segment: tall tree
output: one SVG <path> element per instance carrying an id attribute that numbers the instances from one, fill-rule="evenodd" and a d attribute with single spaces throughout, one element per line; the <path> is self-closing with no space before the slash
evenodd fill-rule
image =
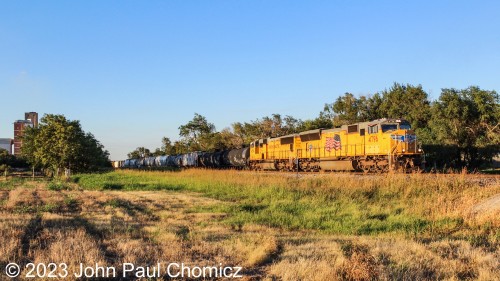
<path id="1" fill-rule="evenodd" d="M 358 100 L 358 120 L 362 122 L 369 121 L 385 117 L 381 111 L 383 100 L 380 94 L 378 93 L 371 96 L 361 96 Z"/>
<path id="2" fill-rule="evenodd" d="M 296 133 L 298 133 L 303 125 L 303 121 L 299 119 L 297 119 L 289 115 L 286 115 L 283 120 L 282 130 L 282 134 L 285 135 Z"/>
<path id="3" fill-rule="evenodd" d="M 179 127 L 179 134 L 184 140 L 187 144 L 190 150 L 194 151 L 197 150 L 209 150 L 213 148 L 213 146 L 211 142 L 214 136 L 215 131 L 216 133 L 215 126 L 211 123 L 209 123 L 205 117 L 196 113 L 195 114 L 194 118 L 186 124 Z"/>
<path id="4" fill-rule="evenodd" d="M 336 128 L 342 125 L 353 123 L 360 121 L 359 116 L 359 101 L 353 94 L 349 93 L 345 93 L 344 95 L 337 98 L 335 102 L 331 106 L 331 108 L 334 113 L 333 118 L 333 123 Z"/>
<path id="5" fill-rule="evenodd" d="M 81 150 L 78 161 L 75 161 L 72 168 L 77 171 L 95 171 L 102 167 L 109 166 L 109 153 L 105 149 L 103 145 L 96 139 L 92 133 L 87 132 L 80 142 L 81 144 Z"/>
<path id="6" fill-rule="evenodd" d="M 372 120 L 384 117 L 381 113 L 382 97 L 378 93 L 372 96 L 361 96 L 357 99 L 352 93 L 345 93 L 344 95 L 337 98 L 333 104 L 325 104 L 324 109 L 316 120 L 315 122 L 320 123 L 324 126 L 329 125 L 324 121 L 331 120 L 333 127 L 339 127 L 343 125 Z"/>
<path id="7" fill-rule="evenodd" d="M 226 149 L 234 149 L 243 147 L 244 145 L 243 139 L 238 135 L 230 128 L 224 128 L 219 134 L 221 146 L 225 148 Z"/>
<path id="8" fill-rule="evenodd" d="M 421 85 L 415 86 L 408 84 L 404 85 L 395 82 L 390 89 L 382 91 L 381 103 L 378 105 L 379 109 L 378 115 L 381 116 L 391 118 L 405 118 L 410 122 L 413 128 L 425 128 L 430 118 L 430 102 L 427 94 L 423 89 Z M 374 101 L 376 104 L 378 101 Z"/>
<path id="9" fill-rule="evenodd" d="M 56 175 L 60 175 L 63 169 L 81 171 L 85 171 L 94 170 L 105 165 L 109 164 L 108 153 L 92 134 L 86 134 L 82 129 L 79 121 L 67 119 L 62 115 L 45 114 L 42 118 L 37 128 L 26 128 L 23 137 L 22 156 L 26 158 L 31 165 L 52 170 Z"/>
<path id="10" fill-rule="evenodd" d="M 490 91 L 482 90 L 478 87 L 472 86 L 468 88 L 460 90 L 454 89 L 443 89 L 438 101 L 434 102 L 432 106 L 432 118 L 429 123 L 433 135 L 436 139 L 436 143 L 450 146 L 456 148 L 453 150 L 456 161 L 455 166 L 463 166 L 476 167 L 485 160 L 489 160 L 496 154 L 500 153 L 500 116 L 499 95 L 494 91 Z"/>

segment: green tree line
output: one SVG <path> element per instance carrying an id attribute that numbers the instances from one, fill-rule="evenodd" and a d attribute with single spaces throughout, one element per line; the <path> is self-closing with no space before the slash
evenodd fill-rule
<path id="1" fill-rule="evenodd" d="M 226 149 L 240 148 L 257 139 L 269 137 L 275 137 L 314 129 L 338 127 L 342 125 L 384 118 L 404 118 L 410 122 L 417 135 L 418 140 L 423 146 L 427 158 L 428 166 L 439 168 L 459 168 L 467 167 L 473 169 L 489 163 L 494 156 L 500 154 L 500 116 L 499 95 L 494 91 L 484 90 L 476 86 L 471 86 L 465 89 L 442 89 L 439 99 L 431 101 L 421 85 L 417 85 L 394 83 L 390 88 L 370 95 L 357 96 L 347 92 L 330 103 L 326 103 L 315 119 L 302 120 L 286 115 L 274 114 L 248 122 L 236 122 L 220 131 L 202 115 L 195 113 L 194 118 L 187 123 L 179 127 L 179 140 L 173 142 L 167 137 L 162 138 L 162 147 L 152 151 L 144 147 L 140 147 L 128 154 L 128 158 L 178 154 L 193 151 L 212 151 Z"/>

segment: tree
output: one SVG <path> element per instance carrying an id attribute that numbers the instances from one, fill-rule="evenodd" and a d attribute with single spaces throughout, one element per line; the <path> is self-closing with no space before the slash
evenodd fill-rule
<path id="1" fill-rule="evenodd" d="M 41 119 L 38 128 L 26 128 L 22 137 L 23 145 L 21 149 L 22 155 L 32 166 L 50 170 L 58 176 L 63 170 L 88 171 L 96 170 L 97 168 L 109 165 L 108 153 L 100 143 L 96 140 L 92 134 L 83 131 L 79 122 L 66 119 L 63 115 L 46 114 Z"/>
<path id="2" fill-rule="evenodd" d="M 296 133 L 301 129 L 304 122 L 291 116 L 287 115 L 283 118 L 280 114 L 275 113 L 270 116 L 266 116 L 261 119 L 257 119 L 248 123 L 246 121 L 244 124 L 238 123 L 233 124 L 234 132 L 243 139 L 245 143 L 249 143 L 257 139 L 261 138 L 274 137 L 278 137 L 290 134 Z"/>
<path id="3" fill-rule="evenodd" d="M 327 126 L 326 120 L 331 120 L 333 127 L 339 127 L 343 125 L 377 119 L 384 117 L 381 111 L 383 100 L 380 94 L 376 94 L 372 96 L 361 96 L 357 99 L 352 93 L 345 93 L 344 95 L 337 98 L 333 104 L 325 104 L 324 109 L 316 120 L 315 122 L 323 125 L 321 126 Z"/>
<path id="4" fill-rule="evenodd" d="M 225 128 L 218 134 L 219 136 L 219 142 L 220 140 L 219 146 L 223 148 L 224 149 L 234 149 L 243 147 L 244 144 L 241 137 L 234 133 L 234 131 L 230 128 Z"/>
<path id="5" fill-rule="evenodd" d="M 284 135 L 283 128 L 282 129 L 283 125 L 282 119 L 280 114 L 272 114 L 271 118 L 267 116 L 262 118 L 262 121 L 259 122 L 260 130 L 261 131 L 263 136 L 268 137 L 276 137 Z"/>
<path id="6" fill-rule="evenodd" d="M 358 120 L 362 122 L 367 121 L 378 119 L 385 117 L 382 112 L 381 108 L 383 103 L 383 97 L 378 93 L 371 96 L 361 96 L 358 100 Z"/>
<path id="7" fill-rule="evenodd" d="M 256 120 L 251 122 L 239 123 L 241 122 L 234 123 L 232 124 L 233 132 L 241 139 L 242 143 L 248 144 L 256 139 L 264 137 L 263 133 L 260 129 L 260 120 Z"/>
<path id="8" fill-rule="evenodd" d="M 299 119 L 297 119 L 291 116 L 287 115 L 286 115 L 283 120 L 282 130 L 282 134 L 285 135 L 296 133 L 298 133 L 299 132 L 301 127 L 302 127 L 303 121 Z"/>
<path id="9" fill-rule="evenodd" d="M 8 151 L 4 149 L 0 148 L 0 165 L 6 165 L 10 166 L 14 164 L 15 162 L 15 157 L 14 155 L 10 155 Z"/>
<path id="10" fill-rule="evenodd" d="M 7 150 L 0 148 L 0 172 L 2 172 L 6 175 L 12 166 L 15 162 L 15 158 L 14 156 L 9 154 Z"/>
<path id="11" fill-rule="evenodd" d="M 156 157 L 158 156 L 162 156 L 166 155 L 164 151 L 162 149 L 158 148 L 156 148 L 154 152 L 153 151 L 152 156 Z"/>
<path id="12" fill-rule="evenodd" d="M 235 143 L 241 144 L 242 145 L 250 143 L 252 141 L 248 139 L 252 137 L 249 135 L 247 131 L 246 124 L 243 124 L 239 122 L 236 122 L 231 125 L 233 136 L 236 140 L 232 141 Z"/>
<path id="13" fill-rule="evenodd" d="M 181 154 L 185 153 L 190 152 L 188 144 L 186 143 L 182 140 L 177 140 L 179 141 L 175 141 L 173 147 L 174 145 L 174 149 L 175 153 L 173 154 Z"/>
<path id="14" fill-rule="evenodd" d="M 331 106 L 332 111 L 336 114 L 333 115 L 333 123 L 335 127 L 339 127 L 343 125 L 359 122 L 359 100 L 350 93 L 346 93 L 342 96 L 338 97 L 334 103 Z"/>
<path id="15" fill-rule="evenodd" d="M 435 143 L 448 146 L 453 153 L 452 165 L 458 167 L 468 166 L 469 168 L 478 167 L 482 162 L 490 160 L 495 155 L 500 153 L 500 116 L 499 95 L 494 91 L 487 91 L 475 86 L 470 87 L 462 90 L 452 89 L 443 89 L 438 101 L 434 102 L 432 106 L 432 117 L 429 123 L 432 134 L 435 139 Z"/>
<path id="16" fill-rule="evenodd" d="M 194 151 L 199 150 L 207 151 L 213 148 L 212 141 L 215 131 L 216 133 L 215 126 L 211 123 L 209 123 L 205 117 L 196 113 L 195 114 L 194 118 L 186 124 L 179 127 L 179 134 L 184 140 L 187 144 L 190 150 Z"/>
<path id="17" fill-rule="evenodd" d="M 164 153 L 164 155 L 173 155 L 177 152 L 175 152 L 175 148 L 171 141 L 168 137 L 163 137 L 162 140 L 162 145 L 161 149 Z"/>
<path id="18" fill-rule="evenodd" d="M 373 101 L 375 107 L 378 107 L 378 114 L 375 115 L 391 118 L 404 118 L 409 121 L 414 129 L 427 127 L 427 124 L 430 118 L 430 104 L 427 93 L 423 89 L 421 85 L 415 86 L 409 84 L 403 85 L 395 82 L 389 90 L 384 90 L 381 94 L 382 96 L 380 101 Z"/>
<path id="19" fill-rule="evenodd" d="M 81 146 L 80 158 L 75 161 L 72 168 L 77 171 L 95 171 L 102 167 L 106 167 L 110 165 L 109 158 L 109 153 L 100 142 L 96 139 L 92 133 L 87 132 L 84 137 L 80 140 Z"/>
<path id="20" fill-rule="evenodd" d="M 317 118 L 310 120 L 306 120 L 302 122 L 301 121 L 300 127 L 296 130 L 300 132 L 305 131 L 319 129 L 328 129 L 333 128 L 333 124 L 332 120 L 325 115 L 324 112 L 320 112 L 320 114 Z"/>
<path id="21" fill-rule="evenodd" d="M 150 157 L 154 155 L 150 152 L 150 150 L 144 147 L 138 147 L 133 151 L 127 154 L 128 158 L 131 159 L 137 159 L 139 158 Z"/>
<path id="22" fill-rule="evenodd" d="M 338 127 L 342 125 L 373 120 L 381 118 L 405 118 L 411 123 L 413 128 L 425 128 L 430 117 L 430 104 L 427 93 L 423 89 L 421 85 L 415 86 L 408 84 L 404 85 L 399 83 L 395 83 L 390 89 L 375 94 L 371 96 L 361 96 L 357 99 L 352 93 L 346 93 L 336 99 L 334 103 L 330 104 L 326 104 L 322 114 L 333 121 L 334 126 Z"/>
<path id="23" fill-rule="evenodd" d="M 140 158 L 142 154 L 143 155 L 147 155 L 144 157 L 153 156 L 157 157 L 155 156 L 173 155 L 177 154 L 175 146 L 172 144 L 171 140 L 167 137 L 163 137 L 161 143 L 162 141 L 162 145 L 161 148 L 156 148 L 154 152 L 151 153 L 150 150 L 143 147 L 139 147 L 134 151 L 128 154 L 129 158 Z"/>

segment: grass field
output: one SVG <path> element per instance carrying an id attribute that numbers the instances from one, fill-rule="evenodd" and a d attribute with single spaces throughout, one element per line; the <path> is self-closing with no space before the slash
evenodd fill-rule
<path id="1" fill-rule="evenodd" d="M 453 175 L 416 174 L 412 175 L 391 175 L 309 174 L 305 175 L 227 171 L 188 170 L 180 172 L 119 171 L 105 174 L 74 175 L 71 182 L 12 180 L 0 182 L 1 236 L 4 242 L 0 246 L 0 265 L 3 269 L 11 260 L 23 264 L 35 261 L 71 262 L 72 268 L 81 262 L 88 264 L 118 265 L 126 261 L 142 265 L 176 261 L 199 266 L 218 264 L 243 267 L 245 279 L 298 280 L 500 280 L 500 182 L 498 178 L 463 174 Z"/>

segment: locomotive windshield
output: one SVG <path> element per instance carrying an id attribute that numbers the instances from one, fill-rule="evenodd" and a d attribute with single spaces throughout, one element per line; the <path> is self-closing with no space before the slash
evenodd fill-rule
<path id="1" fill-rule="evenodd" d="M 407 122 L 404 122 L 400 123 L 400 129 L 404 130 L 408 130 L 411 129 L 411 125 Z"/>
<path id="2" fill-rule="evenodd" d="M 392 131 L 393 130 L 397 130 L 398 128 L 398 124 L 382 124 L 381 127 L 382 128 L 382 132 Z"/>
<path id="3" fill-rule="evenodd" d="M 382 132 L 386 132 L 400 129 L 403 130 L 407 130 L 411 129 L 411 125 L 406 121 L 403 121 L 403 122 L 395 124 L 381 124 Z"/>

